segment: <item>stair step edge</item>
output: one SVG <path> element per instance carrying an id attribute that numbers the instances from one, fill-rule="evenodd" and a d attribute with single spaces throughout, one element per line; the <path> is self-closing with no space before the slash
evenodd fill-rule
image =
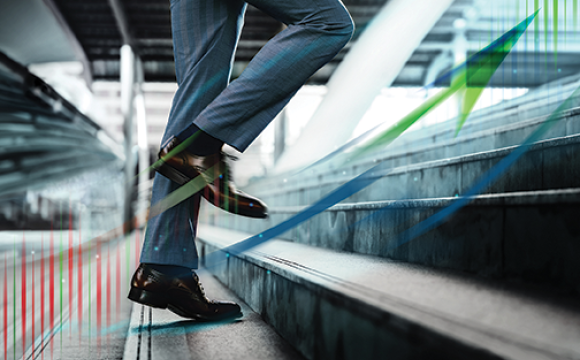
<path id="1" fill-rule="evenodd" d="M 580 344 L 576 341 L 580 336 L 580 307 L 570 307 L 568 299 L 547 300 L 542 297 L 536 298 L 527 293 L 514 292 L 487 280 L 444 271 L 434 271 L 424 267 L 366 255 L 347 253 L 279 240 L 272 240 L 246 252 L 228 255 L 249 263 L 265 272 L 283 277 L 293 283 L 304 286 L 318 296 L 347 308 L 349 312 L 359 313 L 385 326 L 396 324 L 407 332 L 413 332 L 420 337 L 433 332 L 475 348 L 486 349 L 502 357 L 524 359 L 542 358 L 567 359 L 580 358 Z M 199 238 L 204 246 L 220 249 L 246 238 L 251 234 L 205 226 L 199 228 Z M 228 260 L 227 270 L 233 266 Z M 229 274 L 234 277 L 244 275 Z"/>
<path id="2" fill-rule="evenodd" d="M 343 203 L 334 205 L 325 211 L 375 210 L 389 206 L 393 208 L 436 207 L 445 207 L 461 200 L 469 199 L 469 203 L 465 206 L 508 206 L 531 205 L 568 204 L 580 204 L 580 188 L 572 188 L 568 189 L 547 190 L 514 192 L 487 194 L 479 195 L 471 197 L 452 197 L 417 199 L 387 200 L 371 201 L 365 201 L 353 203 Z M 269 213 L 294 213 L 302 211 L 310 206 L 278 206 L 270 208 Z"/>
<path id="3" fill-rule="evenodd" d="M 372 176 L 381 177 L 391 175 L 402 174 L 414 171 L 454 165 L 497 158 L 507 156 L 521 145 L 516 145 L 472 154 L 462 155 L 444 159 L 433 160 L 386 169 L 380 169 L 380 161 L 376 170 L 368 175 Z M 259 193 L 262 196 L 267 196 L 274 195 L 282 191 L 286 192 L 314 186 L 319 186 L 344 183 L 352 178 L 353 174 L 344 175 L 340 178 L 330 179 L 324 179 L 316 183 L 300 184 L 292 184 L 284 183 L 283 189 L 279 187 L 274 190 L 267 191 Z M 526 152 L 544 150 L 557 147 L 580 144 L 580 134 L 539 141 L 530 145 Z M 257 188 L 257 182 L 251 187 L 247 187 L 247 189 Z M 269 183 L 276 180 L 265 179 Z"/>

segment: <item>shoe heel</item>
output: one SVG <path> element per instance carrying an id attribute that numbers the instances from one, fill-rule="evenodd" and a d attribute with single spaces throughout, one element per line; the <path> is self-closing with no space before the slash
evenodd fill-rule
<path id="1" fill-rule="evenodd" d="M 163 309 L 167 308 L 168 303 L 164 295 L 132 287 L 129 293 L 128 298 L 133 301 L 141 304 L 157 308 L 161 308 Z"/>
<path id="2" fill-rule="evenodd" d="M 179 184 L 180 185 L 182 185 L 190 181 L 191 179 L 187 176 L 174 168 L 166 164 L 165 162 L 161 161 L 161 165 L 154 169 L 162 175 Z"/>

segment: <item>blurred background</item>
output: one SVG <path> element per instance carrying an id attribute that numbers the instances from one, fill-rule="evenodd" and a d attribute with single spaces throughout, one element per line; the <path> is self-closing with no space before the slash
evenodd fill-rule
<path id="1" fill-rule="evenodd" d="M 577 0 L 452 0 L 407 2 L 391 0 L 343 0 L 357 27 L 353 39 L 336 57 L 313 76 L 233 166 L 236 183 L 274 206 L 270 223 L 257 224 L 249 220 L 232 220 L 210 208 L 202 214 L 202 223 L 256 233 L 295 214 L 287 206 L 306 206 L 376 163 L 392 161 L 391 169 L 408 166 L 404 180 L 380 185 L 384 189 L 401 187 L 401 192 L 363 193 L 349 199 L 348 203 L 410 199 L 439 199 L 457 196 L 467 189 L 466 179 L 477 179 L 489 166 L 463 176 L 462 185 L 450 185 L 446 177 L 413 168 L 429 161 L 466 161 L 466 157 L 519 145 L 531 131 L 526 125 L 550 114 L 580 83 L 580 13 Z M 0 15 L 0 255 L 7 267 L 15 267 L 28 251 L 48 253 L 47 234 L 57 231 L 70 234 L 69 249 L 98 238 L 117 239 L 127 254 L 127 260 L 134 264 L 139 241 L 122 243 L 122 235 L 145 230 L 153 173 L 148 169 L 157 156 L 176 86 L 168 0 L 2 0 Z M 292 174 L 377 126 L 388 128 L 427 100 L 449 87 L 450 78 L 435 81 L 538 10 L 538 14 L 487 84 L 459 136 L 454 133 L 463 98 L 456 94 L 424 116 L 391 146 L 376 150 L 348 168 L 322 167 L 296 178 Z M 486 190 L 486 194 L 575 189 L 580 185 L 577 171 L 562 169 L 578 168 L 576 147 L 553 161 L 552 177 L 529 172 L 517 178 L 544 179 L 543 184 L 514 180 Z M 286 26 L 249 5 L 231 76 L 234 82 L 260 48 Z M 403 255 L 382 252 L 382 245 L 337 245 L 328 233 L 316 246 L 402 260 Z M 563 131 L 546 134 L 541 140 L 561 140 L 580 133 L 576 113 L 571 112 Z M 329 226 L 313 224 L 311 228 L 286 234 L 284 239 L 304 243 Z M 490 269 L 470 269 L 409 255 L 412 262 L 488 275 Z M 519 275 L 543 282 L 561 281 L 522 269 Z M 570 285 L 572 272 L 563 269 L 562 282 Z M 131 267 L 118 266 L 127 282 Z M 28 349 L 26 338 L 18 340 Z"/>
<path id="2" fill-rule="evenodd" d="M 166 1 L 123 1 L 5 0 L 2 5 L 0 37 L 1 51 L 13 61 L 23 66 L 22 70 L 40 78 L 107 137 L 106 146 L 116 147 L 116 155 L 125 154 L 128 145 L 136 156 L 131 160 L 136 167 L 140 162 L 142 170 L 155 158 L 176 87 L 173 60 L 169 11 Z M 355 128 L 349 137 L 355 137 L 381 123 L 393 123 L 420 104 L 439 88 L 423 89 L 440 75 L 486 45 L 532 13 L 533 4 L 529 1 L 497 1 L 455 0 L 423 37 L 394 79 L 376 94 L 361 119 L 336 119 L 336 124 L 350 123 L 348 128 Z M 531 25 L 530 32 L 540 32 L 536 41 L 529 36 L 519 43 L 483 94 L 474 109 L 480 109 L 526 94 L 530 89 L 551 81 L 578 73 L 580 68 L 576 59 L 580 44 L 577 13 L 573 1 L 561 4 L 559 13 L 545 12 L 543 20 Z M 238 184 L 244 186 L 253 178 L 267 176 L 283 152 L 294 144 L 327 92 L 326 84 L 337 67 L 355 45 L 358 38 L 385 4 L 384 0 L 354 1 L 345 1 L 356 25 L 356 32 L 352 42 L 332 61 L 313 76 L 286 108 L 252 145 L 236 165 L 245 171 L 235 171 Z M 47 178 L 34 182 L 25 178 L 11 177 L 11 184 L 19 183 L 17 187 L 3 186 L 1 214 L 6 220 L 2 226 L 9 228 L 24 228 L 22 216 L 38 216 L 30 212 L 44 207 L 28 203 L 44 196 L 29 188 L 51 185 Z M 283 25 L 249 5 L 232 75 L 233 81 L 264 43 L 282 29 Z M 131 44 L 134 59 L 128 61 L 134 69 L 130 80 L 135 84 L 128 101 L 122 97 L 122 44 Z M 449 101 L 436 109 L 415 126 L 420 127 L 454 118 L 458 111 L 457 102 Z M 15 140 L 15 136 L 24 136 L 17 125 L 3 125 L 1 138 Z M 2 151 L 2 174 L 15 173 L 12 156 Z M 550 69 L 557 67 L 557 71 L 538 71 L 534 63 L 534 50 L 542 52 L 542 65 Z M 123 112 L 123 101 L 132 102 L 134 110 Z M 63 170 L 61 175 L 67 177 L 75 171 Z M 30 91 L 29 84 L 23 84 L 23 92 Z M 125 135 L 128 131 L 132 134 L 127 145 Z M 3 68 L 6 77 L 13 70 Z M 385 59 L 385 68 L 392 65 Z"/>

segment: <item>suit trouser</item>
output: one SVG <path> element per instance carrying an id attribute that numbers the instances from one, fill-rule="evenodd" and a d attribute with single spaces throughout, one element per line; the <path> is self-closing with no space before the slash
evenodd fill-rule
<path id="1" fill-rule="evenodd" d="M 251 61 L 239 77 L 228 86 L 236 46 L 241 32 L 246 3 L 238 0 L 170 0 L 174 51 L 178 89 L 175 95 L 162 143 L 193 123 L 209 134 L 243 152 L 282 109 L 309 77 L 334 57 L 350 39 L 353 29 L 352 20 L 340 0 L 252 0 L 246 1 L 288 26 L 270 40 Z M 149 220 L 140 262 L 176 265 L 197 268 L 198 257 L 194 241 L 201 195 L 197 194 Z M 156 203 L 180 186 L 156 173 L 153 187 L 152 204 Z"/>

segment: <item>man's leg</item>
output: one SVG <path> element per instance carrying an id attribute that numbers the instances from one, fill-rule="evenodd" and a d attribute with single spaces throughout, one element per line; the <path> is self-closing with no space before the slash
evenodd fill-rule
<path id="1" fill-rule="evenodd" d="M 249 0 L 248 2 L 289 26 L 269 41 L 253 59 L 238 79 L 234 81 L 196 117 L 187 105 L 188 100 L 182 99 L 182 106 L 177 106 L 174 116 L 180 118 L 194 120 L 194 124 L 210 135 L 242 151 L 251 143 L 314 72 L 331 60 L 350 39 L 353 29 L 353 24 L 349 14 L 339 0 Z"/>
<path id="2" fill-rule="evenodd" d="M 220 93 L 228 80 L 233 52 L 239 33 L 243 8 L 240 3 L 227 0 L 173 0 L 171 6 L 176 65 L 179 89 L 175 97 L 164 141 L 195 120 L 194 124 L 210 135 L 243 151 L 274 117 L 312 74 L 336 55 L 352 36 L 352 21 L 339 0 L 252 0 L 251 3 L 290 26 L 272 39 L 251 62 L 239 79 Z M 218 316 L 241 316 L 239 305 L 231 303 L 208 302 L 195 277 L 169 277 L 157 268 L 142 264 L 133 277 L 130 298 L 141 303 L 153 306 L 166 307 L 183 316 L 197 317 L 201 312 L 214 319 Z M 147 263 L 197 267 L 197 257 L 184 256 L 180 251 L 196 250 L 193 241 L 200 196 L 196 196 L 179 206 L 167 211 L 150 221 L 141 258 L 142 263 Z M 179 233 L 173 238 L 162 231 L 164 227 L 180 226 L 179 222 L 188 210 L 191 217 L 189 237 Z M 154 203 L 176 187 L 158 175 L 154 185 Z M 214 60 L 224 60 L 226 49 L 231 49 L 227 71 L 222 71 L 222 65 Z M 221 14 L 236 15 L 235 28 L 232 21 L 225 21 Z M 183 288 L 191 288 L 184 297 Z M 176 292 L 165 295 L 165 289 Z M 196 16 L 189 19 L 192 10 Z M 174 287 L 176 281 L 182 285 Z M 214 25 L 208 27 L 208 21 Z"/>
<path id="3" fill-rule="evenodd" d="M 179 86 L 177 90 L 162 143 L 170 137 L 189 125 L 194 118 L 226 88 L 229 80 L 235 47 L 239 37 L 245 6 L 243 2 L 235 0 L 220 1 L 210 0 L 171 0 L 172 31 L 173 35 L 177 81 Z M 149 220 L 140 262 L 165 265 L 174 265 L 197 269 L 198 258 L 194 240 L 196 232 L 197 216 L 201 196 L 197 194 Z M 152 204 L 156 203 L 177 189 L 179 185 L 156 173 L 153 187 Z M 186 109 L 187 117 L 178 115 Z"/>
<path id="4" fill-rule="evenodd" d="M 243 152 L 314 72 L 331 60 L 350 39 L 353 29 L 352 19 L 339 0 L 250 0 L 251 3 L 289 26 L 270 40 L 252 60 L 240 76 L 213 100 L 201 113 L 190 104 L 196 100 L 195 92 L 205 91 L 198 88 L 180 94 L 190 96 L 176 96 L 172 116 L 191 124 L 178 133 L 174 132 L 175 137 L 162 148 L 162 161 L 156 170 L 177 183 L 183 184 L 200 175 L 204 178 L 206 184 L 203 194 L 205 198 L 224 210 L 247 216 L 261 218 L 267 217 L 267 207 L 263 202 L 237 189 L 228 177 L 229 166 L 219 151 L 223 141 Z M 229 0 L 214 0 L 225 3 Z M 173 155 L 177 150 L 179 157 Z M 184 146 L 188 151 L 181 151 Z"/>
<path id="5" fill-rule="evenodd" d="M 181 316 L 203 320 L 217 320 L 242 316 L 241 307 L 233 302 L 208 300 L 193 269 L 198 268 L 198 258 L 194 240 L 196 230 L 200 196 L 197 194 L 149 220 L 139 266 L 132 278 L 129 299 L 145 305 L 168 309 Z M 191 123 L 191 119 L 174 116 L 177 110 L 185 107 L 194 118 L 227 86 L 245 4 L 236 0 L 219 1 L 209 0 L 171 0 L 172 28 L 177 79 L 179 87 L 174 100 L 163 142 Z M 179 185 L 157 174 L 154 181 L 152 203 L 155 204 L 177 189 Z"/>

